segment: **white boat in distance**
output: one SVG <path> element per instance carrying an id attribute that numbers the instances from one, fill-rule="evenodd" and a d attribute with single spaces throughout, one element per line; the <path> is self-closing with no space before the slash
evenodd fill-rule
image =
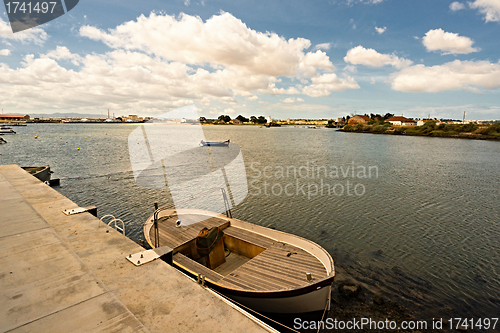
<path id="1" fill-rule="evenodd" d="M 1 128 L 0 126 L 0 135 L 7 134 L 15 134 L 17 133 L 13 130 L 11 128 L 2 126 Z"/>
<path id="2" fill-rule="evenodd" d="M 209 142 L 203 140 L 199 143 L 203 146 L 228 146 L 230 142 L 230 140 L 223 141 L 219 141 Z"/>
<path id="3" fill-rule="evenodd" d="M 312 241 L 290 234 L 256 225 L 217 213 L 192 209 L 163 209 L 159 208 L 144 224 L 144 237 L 152 248 L 166 246 L 173 248 L 173 266 L 194 278 L 204 279 L 206 285 L 235 301 L 261 313 L 300 313 L 323 311 L 330 308 L 331 289 L 335 274 L 333 259 L 328 252 Z M 206 256 L 207 249 L 203 245 L 200 233 L 205 227 L 205 231 L 217 237 L 209 241 L 211 248 Z"/>

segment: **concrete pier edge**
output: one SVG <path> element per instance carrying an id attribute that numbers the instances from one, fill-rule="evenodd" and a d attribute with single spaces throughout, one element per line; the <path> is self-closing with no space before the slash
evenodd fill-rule
<path id="1" fill-rule="evenodd" d="M 78 205 L 32 176 L 16 165 L 1 165 L 0 173 L 0 332 L 74 332 L 78 331 L 109 332 L 189 332 L 202 330 L 206 332 L 266 332 L 274 330 L 192 281 L 172 267 L 160 260 L 136 267 L 125 259 L 128 254 L 139 252 L 144 249 L 112 228 L 99 224 L 99 219 L 87 213 L 66 216 L 61 211 L 78 207 Z"/>

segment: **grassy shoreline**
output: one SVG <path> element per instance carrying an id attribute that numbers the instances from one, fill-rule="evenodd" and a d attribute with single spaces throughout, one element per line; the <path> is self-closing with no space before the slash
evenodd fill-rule
<path id="1" fill-rule="evenodd" d="M 500 140 L 500 123 L 485 126 L 481 126 L 476 124 L 436 124 L 436 122 L 429 122 L 422 126 L 415 127 L 393 126 L 389 123 L 380 122 L 378 123 L 367 125 L 363 124 L 351 125 L 347 125 L 338 130 L 345 132 L 398 135 L 419 136 L 453 138 L 483 140 Z"/>

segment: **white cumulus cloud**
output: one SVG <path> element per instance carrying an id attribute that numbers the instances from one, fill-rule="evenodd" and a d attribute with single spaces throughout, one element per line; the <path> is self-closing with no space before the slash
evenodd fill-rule
<path id="1" fill-rule="evenodd" d="M 476 0 L 469 3 L 470 8 L 479 10 L 479 12 L 483 14 L 486 22 L 500 22 L 500 0 Z"/>
<path id="2" fill-rule="evenodd" d="M 298 102 L 304 102 L 304 99 L 300 98 L 288 97 L 290 98 L 287 98 L 280 100 L 282 103 L 290 104 Z"/>
<path id="3" fill-rule="evenodd" d="M 11 54 L 11 51 L 8 49 L 3 49 L 1 50 L 0 51 L 0 56 L 7 56 Z"/>
<path id="4" fill-rule="evenodd" d="M 380 27 L 375 27 L 376 32 L 379 34 L 383 34 L 387 29 L 387 27 L 382 27 L 378 28 Z"/>
<path id="5" fill-rule="evenodd" d="M 358 3 L 369 4 L 377 4 L 382 2 L 385 0 L 346 0 L 347 4 L 350 6 L 351 6 L 355 3 L 360 2 Z"/>
<path id="6" fill-rule="evenodd" d="M 76 54 L 72 54 L 68 48 L 64 46 L 57 46 L 55 50 L 53 50 L 42 56 L 43 57 L 49 58 L 57 60 L 64 59 L 69 60 L 75 65 L 79 65 L 82 60 L 80 56 Z"/>
<path id="7" fill-rule="evenodd" d="M 449 7 L 451 11 L 456 11 L 465 9 L 465 5 L 462 3 L 455 1 L 456 2 L 452 2 Z"/>
<path id="8" fill-rule="evenodd" d="M 373 49 L 367 49 L 361 46 L 358 46 L 349 50 L 344 58 L 344 61 L 356 65 L 364 65 L 374 67 L 381 67 L 385 65 L 390 65 L 398 69 L 411 65 L 413 61 L 401 58 L 393 54 L 382 54 Z"/>
<path id="9" fill-rule="evenodd" d="M 30 110 L 87 110 L 107 108 L 118 110 L 139 110 L 151 114 L 162 112 L 166 109 L 190 104 L 194 101 L 208 107 L 214 101 L 235 109 L 238 96 L 250 101 L 259 101 L 259 94 L 276 95 L 291 95 L 308 94 L 312 96 L 327 96 L 332 92 L 358 88 L 357 83 L 348 75 L 340 79 L 332 72 L 336 69 L 323 50 L 307 51 L 311 44 L 309 40 L 301 38 L 286 39 L 273 33 L 256 31 L 248 28 L 242 21 L 227 13 L 222 13 L 204 21 L 197 17 L 184 14 L 177 17 L 153 13 L 148 17 L 143 16 L 106 31 L 90 26 L 81 26 L 80 35 L 107 44 L 112 50 L 101 54 L 94 52 L 76 54 L 64 45 L 43 54 L 26 56 L 18 68 L 0 62 L 0 84 L 0 94 L 11 96 L 9 107 Z M 23 94 L 26 86 L 30 86 L 30 97 Z M 66 61 L 71 61 L 76 67 L 68 70 Z"/>
<path id="10" fill-rule="evenodd" d="M 24 44 L 31 43 L 38 45 L 43 45 L 46 40 L 47 40 L 48 36 L 46 32 L 42 29 L 37 27 L 22 31 L 21 32 L 13 33 L 9 23 L 4 21 L 0 17 L 0 39 L 6 42 L 11 41 L 19 41 Z"/>
<path id="11" fill-rule="evenodd" d="M 457 33 L 453 33 L 447 32 L 441 29 L 436 29 L 432 30 L 429 30 L 422 39 L 422 44 L 426 47 L 427 51 L 440 51 L 444 54 L 466 54 L 474 52 L 477 52 L 481 49 L 472 47 L 474 41 L 467 37 L 461 36 Z"/>
<path id="12" fill-rule="evenodd" d="M 330 96 L 332 91 L 342 92 L 348 89 L 358 89 L 360 88 L 356 81 L 351 77 L 342 78 L 338 78 L 335 73 L 328 73 L 315 77 L 311 78 L 312 84 L 303 88 L 302 93 L 312 97 L 319 97 Z"/>
<path id="13" fill-rule="evenodd" d="M 331 43 L 320 43 L 322 44 L 317 44 L 314 49 L 317 50 L 329 50 L 331 47 Z"/>
<path id="14" fill-rule="evenodd" d="M 432 93 L 450 90 L 467 90 L 477 92 L 479 88 L 488 89 L 493 89 L 500 88 L 500 63 L 491 63 L 487 61 L 465 61 L 455 60 L 455 61 L 439 65 L 428 67 L 420 64 L 405 68 L 393 75 L 392 82 L 392 89 L 405 92 L 432 92 Z"/>
<path id="15" fill-rule="evenodd" d="M 286 40 L 274 33 L 263 33 L 250 29 L 240 20 L 229 13 L 223 13 L 212 17 L 205 22 L 200 17 L 181 14 L 178 18 L 174 16 L 151 13 L 149 17 L 142 15 L 134 21 L 127 22 L 107 32 L 92 26 L 83 26 L 80 30 L 80 34 L 95 40 L 99 40 L 111 47 L 117 49 L 136 50 L 162 57 L 167 60 L 176 61 L 188 64 L 208 64 L 238 67 L 249 73 L 277 76 L 293 76 L 306 56 L 304 52 L 311 44 L 309 40 L 302 38 L 290 39 Z M 328 57 L 324 54 L 324 62 L 329 62 Z"/>

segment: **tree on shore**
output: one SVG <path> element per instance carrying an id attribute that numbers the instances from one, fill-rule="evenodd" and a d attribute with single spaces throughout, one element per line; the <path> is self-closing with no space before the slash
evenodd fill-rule
<path id="1" fill-rule="evenodd" d="M 220 115 L 218 118 L 219 121 L 222 120 L 226 123 L 229 123 L 231 121 L 231 117 L 227 115 Z"/>
<path id="2" fill-rule="evenodd" d="M 249 122 L 249 119 L 241 115 L 237 115 L 239 116 L 235 119 L 237 119 L 243 123 L 248 122 Z"/>
<path id="3" fill-rule="evenodd" d="M 267 123 L 267 119 L 263 116 L 259 116 L 257 120 L 257 123 L 261 124 L 265 124 Z"/>

